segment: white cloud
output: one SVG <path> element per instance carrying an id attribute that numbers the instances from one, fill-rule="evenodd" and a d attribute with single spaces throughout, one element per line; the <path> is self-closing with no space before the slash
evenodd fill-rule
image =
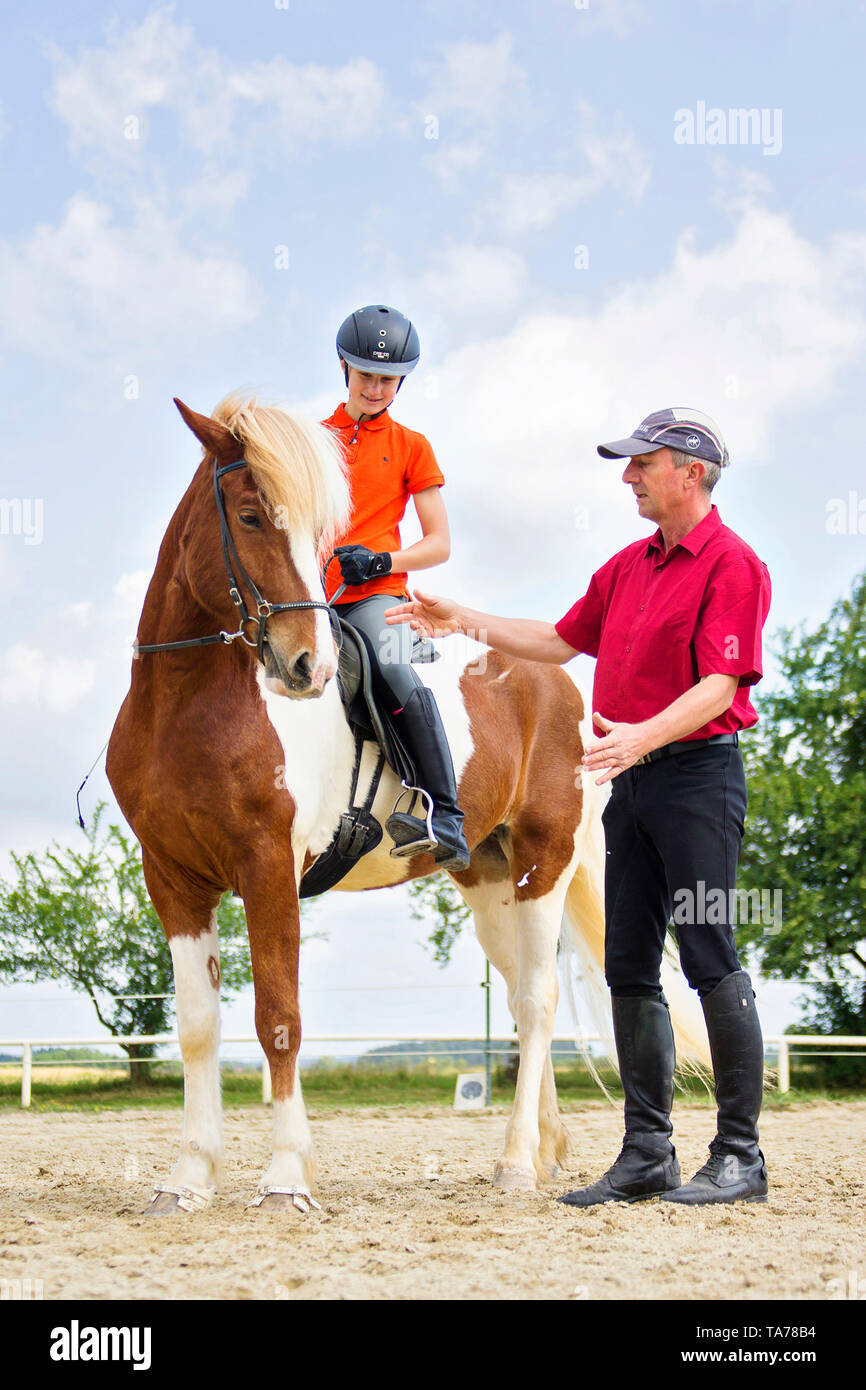
<path id="1" fill-rule="evenodd" d="M 438 177 L 446 184 L 454 184 L 463 174 L 479 166 L 487 154 L 488 145 L 486 140 L 469 139 L 464 141 L 450 142 L 443 142 L 436 147 L 433 166 Z"/>
<path id="2" fill-rule="evenodd" d="M 131 646 L 151 574 L 150 569 L 122 573 L 111 587 L 110 601 L 97 604 L 90 600 L 68 602 L 59 612 L 59 622 L 50 621 L 42 625 L 39 646 L 17 643 L 7 648 L 0 656 L 0 702 L 64 714 L 93 689 L 98 675 L 102 684 L 112 667 L 125 670 L 131 658 Z M 101 639 L 91 659 L 62 654 L 75 640 L 75 631 L 92 627 L 97 620 L 104 626 Z"/>
<path id="3" fill-rule="evenodd" d="M 116 223 L 108 207 L 80 193 L 70 200 L 58 225 L 39 224 L 25 242 L 0 242 L 0 346 L 23 349 L 68 365 L 89 355 L 102 356 L 133 342 L 137 366 L 149 352 L 164 352 L 165 342 L 194 343 L 257 317 L 262 295 L 243 265 L 213 250 L 190 251 L 181 246 L 177 228 L 153 207 L 142 202 L 131 225 Z"/>
<path id="4" fill-rule="evenodd" d="M 580 0 L 579 4 L 576 0 L 575 8 L 578 12 L 577 19 L 587 32 L 609 29 L 624 38 L 647 19 L 647 11 L 643 0 Z"/>
<path id="5" fill-rule="evenodd" d="M 0 700 L 10 704 L 24 704 L 30 707 L 44 706 L 52 712 L 63 713 L 72 708 L 94 687 L 98 667 L 95 661 L 64 658 L 47 654 L 38 648 L 15 644 L 4 652 L 0 658 Z"/>
<path id="6" fill-rule="evenodd" d="M 245 128 L 243 150 L 232 148 L 239 119 L 257 112 L 265 116 L 268 137 L 280 137 L 284 149 L 312 141 L 351 141 L 376 128 L 383 99 L 383 82 L 375 65 L 366 58 L 355 58 L 338 67 L 291 64 L 281 57 L 240 65 L 215 50 L 203 47 L 191 25 L 176 22 L 168 9 L 156 10 L 137 25 L 110 24 L 105 46 L 86 49 L 73 57 L 55 47 L 52 53 L 56 71 L 51 98 L 54 109 L 67 124 L 75 147 L 98 151 L 115 159 L 134 162 L 147 139 L 149 115 L 160 110 L 175 113 L 183 139 L 205 155 L 219 155 L 221 171 L 228 152 L 248 154 L 250 132 Z"/>
<path id="7" fill-rule="evenodd" d="M 301 68 L 277 57 L 266 63 L 255 63 L 228 76 L 229 90 L 239 100 L 246 100 L 258 106 L 272 106 L 278 116 L 282 135 L 293 140 L 333 140 L 339 142 L 362 138 L 379 127 L 384 88 L 378 69 L 366 58 L 353 59 L 337 69 L 314 64 Z"/>
<path id="8" fill-rule="evenodd" d="M 512 58 L 513 38 L 509 33 L 504 33 L 488 43 L 464 41 L 444 46 L 440 60 L 428 68 L 430 77 L 425 110 L 441 119 L 452 115 L 470 119 L 481 124 L 496 123 L 504 106 L 526 91 L 525 71 Z"/>
<path id="9" fill-rule="evenodd" d="M 425 65 L 429 81 L 426 96 L 415 108 L 426 125 L 432 117 L 436 124 L 436 137 L 430 144 L 432 168 L 444 183 L 454 183 L 459 176 L 478 167 L 488 154 L 502 122 L 525 103 L 527 91 L 526 73 L 512 56 L 513 38 L 505 33 L 487 43 L 465 41 L 443 46 L 440 57 L 435 63 Z"/>
<path id="10" fill-rule="evenodd" d="M 725 431 L 736 471 L 765 453 L 781 418 L 830 398 L 840 374 L 862 351 L 864 332 L 863 278 L 866 238 L 841 236 L 820 247 L 798 234 L 787 218 L 757 206 L 743 209 L 730 236 L 701 251 L 689 233 L 680 238 L 668 269 L 625 286 L 592 311 L 525 314 L 504 336 L 490 335 L 446 356 L 434 368 L 438 387 L 434 401 L 415 397 L 408 422 L 428 434 L 450 485 L 445 491 L 454 542 L 446 577 L 430 579 L 431 591 L 456 593 L 484 608 L 500 600 L 504 588 L 559 591 L 564 569 L 585 575 L 635 532 L 636 517 L 626 488 L 619 486 L 620 465 L 599 460 L 595 444 L 631 430 L 650 410 L 666 405 L 692 405 L 713 415 Z M 520 557 L 519 581 L 511 570 L 514 557 Z"/>
<path id="11" fill-rule="evenodd" d="M 206 209 L 211 208 L 221 212 L 228 212 L 246 196 L 250 181 L 250 172 L 246 170 L 225 170 L 211 166 L 207 172 L 185 184 L 173 195 L 176 206 L 185 213 L 197 214 Z"/>
<path id="12" fill-rule="evenodd" d="M 140 613 L 151 577 L 151 571 L 141 570 L 121 574 L 113 587 L 112 592 L 116 600 L 115 608 L 119 616 L 126 618 L 131 616 L 137 619 Z"/>
<path id="13" fill-rule="evenodd" d="M 61 611 L 61 616 L 69 618 L 81 627 L 86 627 L 90 625 L 97 613 L 96 605 L 89 600 L 67 604 Z"/>
<path id="14" fill-rule="evenodd" d="M 449 305 L 455 305 L 454 311 L 462 321 L 464 314 L 511 309 L 524 294 L 527 282 L 526 262 L 519 254 L 505 247 L 476 245 L 468 242 L 441 249 L 432 256 L 430 266 L 420 279 L 419 289 L 439 311 L 446 321 L 449 316 Z"/>
<path id="15" fill-rule="evenodd" d="M 541 229 L 553 222 L 565 209 L 593 197 L 607 187 L 617 190 L 625 197 L 635 202 L 641 199 L 649 182 L 651 162 L 632 131 L 624 127 L 620 118 L 610 132 L 598 131 L 596 113 L 584 102 L 578 108 L 578 129 L 577 152 L 581 167 L 578 173 L 560 170 L 510 174 L 504 179 L 500 193 L 487 209 L 505 235 L 517 236 Z"/>

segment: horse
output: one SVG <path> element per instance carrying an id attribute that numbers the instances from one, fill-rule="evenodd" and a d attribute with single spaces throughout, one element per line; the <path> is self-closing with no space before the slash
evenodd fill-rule
<path id="1" fill-rule="evenodd" d="M 285 410 L 234 395 L 205 417 L 175 399 L 181 416 L 202 446 L 203 457 L 165 533 L 141 613 L 129 688 L 110 737 L 105 767 L 118 804 L 141 845 L 146 887 L 165 931 L 173 962 L 178 1033 L 184 1068 L 184 1111 L 180 1156 L 146 1210 L 156 1216 L 204 1209 L 216 1193 L 223 1149 L 218 1051 L 220 964 L 215 909 L 226 890 L 242 898 L 248 926 L 257 1033 L 272 1074 L 273 1153 L 250 1203 L 260 1210 L 305 1216 L 317 1207 L 312 1136 L 303 1101 L 298 1060 L 301 1036 L 298 988 L 301 877 L 330 843 L 349 798 L 355 748 L 335 678 L 339 662 L 319 567 L 349 515 L 349 485 L 340 446 L 329 431 Z M 476 644 L 465 661 L 428 663 L 416 669 L 437 698 L 452 752 L 471 859 L 468 869 L 451 875 L 473 915 L 477 940 L 504 981 L 520 1044 L 515 1100 L 491 1179 L 501 1191 L 533 1191 L 567 1163 L 570 1138 L 559 1113 L 550 1048 L 558 996 L 557 953 L 561 933 L 578 949 L 587 977 L 602 990 L 604 850 L 600 816 L 605 793 L 580 768 L 589 726 L 583 696 L 563 668 L 509 658 Z M 430 853 L 392 859 L 386 837 L 336 887 L 350 892 L 392 886 L 438 871 Z M 371 809 L 383 824 L 402 786 L 386 767 Z M 679 1048 L 699 1054 L 706 1046 L 672 1001 Z M 374 775 L 377 750 L 367 744 L 357 788 L 362 796 Z"/>

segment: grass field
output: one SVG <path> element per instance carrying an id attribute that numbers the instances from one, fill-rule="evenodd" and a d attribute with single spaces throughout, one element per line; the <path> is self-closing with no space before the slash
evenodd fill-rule
<path id="1" fill-rule="evenodd" d="M 303 1069 L 302 1082 L 308 1110 L 312 1113 L 359 1107 L 453 1106 L 456 1072 L 455 1068 L 387 1067 L 379 1065 L 326 1063 Z M 103 1110 L 136 1107 L 170 1108 L 183 1106 L 183 1081 L 179 1063 L 157 1063 L 150 1081 L 131 1083 L 125 1067 L 34 1066 L 31 1111 Z M 828 1089 L 825 1076 L 804 1065 L 786 1096 L 768 1089 L 764 1105 L 780 1109 L 807 1101 L 830 1101 L 841 1103 L 866 1099 L 866 1089 L 862 1085 Z M 261 1105 L 261 1075 L 254 1069 L 222 1068 L 223 1099 L 226 1106 Z M 557 1067 L 557 1088 L 564 1109 L 569 1105 L 604 1100 L 601 1092 L 583 1066 Z M 3 1063 L 0 1067 L 0 1109 L 20 1108 L 20 1066 Z M 501 1068 L 493 1068 L 492 1104 L 510 1106 L 514 1095 L 513 1082 Z M 712 1106 L 713 1100 L 706 1087 L 692 1078 L 685 1082 L 679 1094 L 691 1104 Z M 622 1094 L 614 1074 L 606 1070 L 601 1074 L 613 1097 L 619 1102 Z"/>

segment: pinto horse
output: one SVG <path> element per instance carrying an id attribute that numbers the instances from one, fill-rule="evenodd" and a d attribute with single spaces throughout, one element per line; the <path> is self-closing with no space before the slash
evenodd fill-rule
<path id="1" fill-rule="evenodd" d="M 180 1157 L 147 1210 L 156 1214 L 206 1207 L 215 1192 L 223 1147 L 218 1053 L 220 964 L 215 912 L 222 893 L 231 889 L 245 903 L 254 983 L 256 1029 L 273 1077 L 273 1151 L 253 1202 L 261 1209 L 306 1214 L 315 1203 L 312 1140 L 301 1091 L 298 1061 L 301 1033 L 298 993 L 301 876 L 329 844 L 349 800 L 355 748 L 335 679 L 337 656 L 318 566 L 348 515 L 349 495 L 343 459 L 331 433 L 276 408 L 231 396 L 208 418 L 177 402 L 181 415 L 203 446 L 204 456 L 165 534 L 141 615 L 130 687 L 110 739 L 106 769 L 118 803 L 140 841 L 147 889 L 166 932 L 174 966 L 178 1032 L 184 1064 L 185 1104 Z M 501 1190 L 532 1190 L 565 1162 L 569 1139 L 558 1110 L 550 1048 L 557 997 L 557 948 L 563 923 L 571 930 L 585 967 L 598 982 L 603 949 L 601 791 L 580 773 L 587 723 L 581 693 L 562 668 L 508 658 L 476 645 L 471 660 L 422 665 L 418 672 L 437 698 L 451 747 L 472 862 L 453 878 L 472 911 L 480 944 L 505 981 L 520 1043 L 516 1097 L 492 1180 Z M 348 891 L 390 886 L 437 871 L 430 854 L 394 860 L 386 838 L 337 886 Z M 401 787 L 387 767 L 372 808 L 384 822 Z M 374 771 L 374 748 L 366 745 L 357 787 L 363 797 Z M 680 1028 L 678 1042 L 701 1050 Z"/>

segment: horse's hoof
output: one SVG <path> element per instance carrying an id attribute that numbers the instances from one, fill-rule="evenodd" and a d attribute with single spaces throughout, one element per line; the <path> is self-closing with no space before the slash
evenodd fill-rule
<path id="1" fill-rule="evenodd" d="M 320 1204 L 312 1197 L 308 1190 L 302 1188 L 292 1189 L 271 1188 L 257 1195 L 247 1209 L 257 1209 L 286 1216 L 294 1219 L 309 1215 L 313 1211 L 321 1210 Z"/>
<path id="2" fill-rule="evenodd" d="M 142 1214 L 149 1217 L 181 1214 L 183 1209 L 179 1206 L 177 1194 L 165 1192 L 159 1192 Z"/>
<path id="3" fill-rule="evenodd" d="M 155 1197 L 143 1214 L 149 1216 L 159 1216 L 203 1210 L 209 1205 L 214 1195 L 215 1188 L 195 1189 L 186 1186 L 175 1188 L 157 1188 Z"/>
<path id="4" fill-rule="evenodd" d="M 296 1204 L 294 1198 L 282 1194 L 272 1193 L 264 1196 L 261 1202 L 252 1204 L 248 1209 L 264 1211 L 270 1214 L 278 1214 L 292 1219 L 301 1220 L 306 1213 Z"/>
<path id="5" fill-rule="evenodd" d="M 537 1187 L 537 1179 L 534 1171 L 521 1169 L 514 1165 L 498 1162 L 494 1170 L 493 1184 L 503 1192 L 513 1192 L 518 1191 L 535 1192 Z"/>

